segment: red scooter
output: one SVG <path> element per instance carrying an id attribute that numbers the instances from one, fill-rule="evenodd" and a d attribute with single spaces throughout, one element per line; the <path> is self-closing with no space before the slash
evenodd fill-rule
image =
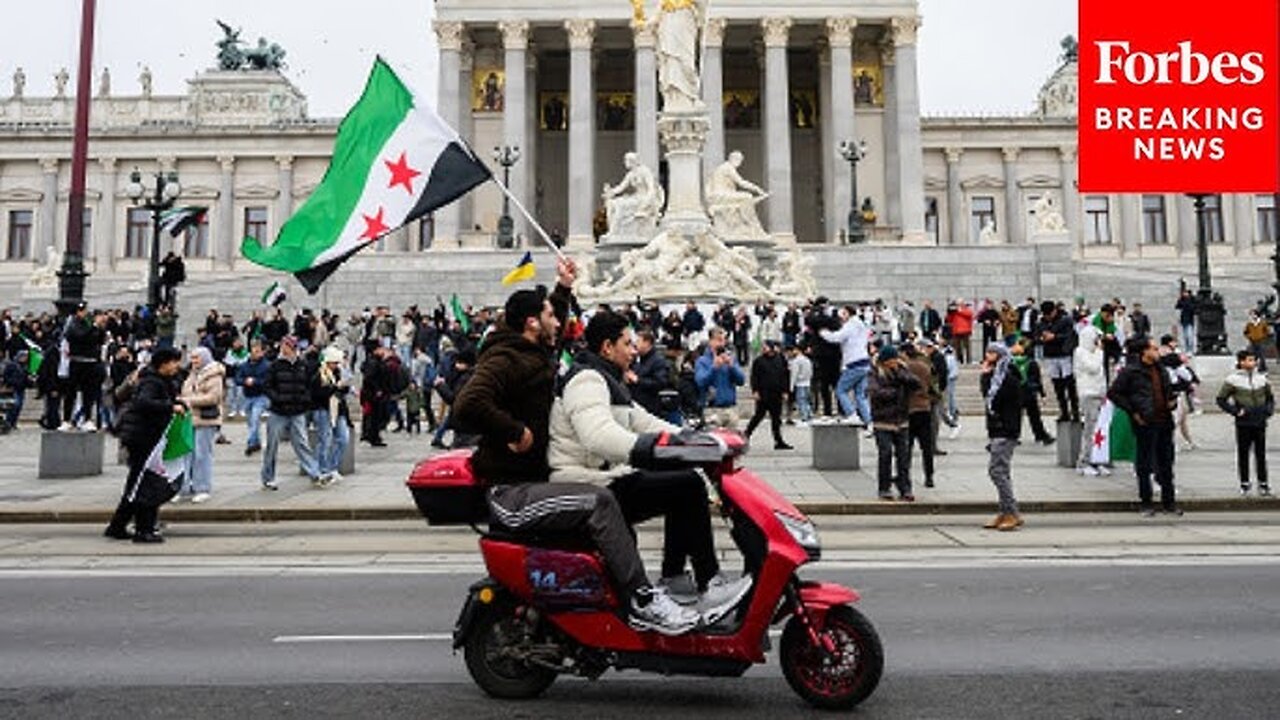
<path id="1" fill-rule="evenodd" d="M 663 462 L 701 468 L 719 494 L 722 512 L 732 524 L 731 536 L 745 560 L 745 571 L 754 578 L 751 592 L 720 622 L 675 637 L 631 629 L 599 555 L 577 538 L 554 538 L 481 531 L 480 547 L 490 576 L 471 586 L 454 631 L 454 650 L 462 649 L 471 678 L 489 695 L 512 700 L 539 696 L 562 673 L 596 679 L 607 669 L 635 669 L 664 674 L 740 677 L 752 664 L 765 662 L 771 625 L 786 620 L 778 654 L 783 673 L 793 690 L 814 706 L 825 709 L 849 709 L 867 698 L 876 688 L 883 670 L 883 649 L 873 625 L 851 605 L 860 598 L 856 591 L 839 585 L 800 580 L 798 567 L 820 558 L 820 544 L 814 525 L 776 490 L 737 463 L 748 447 L 741 435 L 712 432 L 657 447 L 655 457 Z M 431 524 L 477 524 L 487 517 L 483 483 L 471 471 L 469 451 L 453 451 L 419 463 L 407 483 L 421 512 Z"/>

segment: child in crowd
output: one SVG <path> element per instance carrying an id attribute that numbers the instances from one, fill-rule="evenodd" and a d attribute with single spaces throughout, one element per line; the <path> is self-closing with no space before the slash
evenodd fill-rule
<path id="1" fill-rule="evenodd" d="M 1265 444 L 1267 423 L 1275 408 L 1274 395 L 1266 375 L 1258 369 L 1258 359 L 1251 350 L 1243 350 L 1237 353 L 1237 370 L 1227 377 L 1217 397 L 1217 405 L 1235 420 L 1238 474 L 1241 494 L 1248 495 L 1251 489 L 1249 469 L 1249 451 L 1254 452 L 1259 494 L 1264 497 L 1271 496 L 1267 473 Z"/>

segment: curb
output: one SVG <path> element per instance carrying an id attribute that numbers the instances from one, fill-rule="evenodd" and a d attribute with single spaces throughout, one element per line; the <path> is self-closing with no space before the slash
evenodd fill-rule
<path id="1" fill-rule="evenodd" d="M 354 508 L 278 508 L 268 507 L 228 508 L 175 508 L 163 510 L 164 518 L 169 521 L 199 523 L 246 523 L 420 520 L 422 515 L 412 505 Z M 877 501 L 801 503 L 794 504 L 804 514 L 816 516 L 873 516 L 974 515 L 989 514 L 997 508 L 995 502 L 908 503 Z M 22 511 L 0 511 L 0 524 L 61 524 L 106 523 L 112 515 L 111 509 L 79 508 L 64 510 Z M 1019 503 L 1022 511 L 1033 514 L 1099 513 L 1135 513 L 1139 507 L 1136 501 L 1036 501 Z M 1186 512 L 1241 512 L 1280 511 L 1280 502 L 1258 498 L 1243 499 L 1193 499 L 1178 503 Z"/>

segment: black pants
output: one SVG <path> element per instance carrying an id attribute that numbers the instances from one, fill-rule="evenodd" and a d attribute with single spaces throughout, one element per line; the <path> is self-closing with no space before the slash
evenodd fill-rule
<path id="1" fill-rule="evenodd" d="M 1172 424 L 1162 425 L 1140 425 L 1133 423 L 1136 442 L 1136 452 L 1135 469 L 1137 477 L 1140 500 L 1144 507 L 1152 506 L 1153 497 L 1153 476 L 1161 491 L 1161 503 L 1164 508 L 1171 509 L 1175 504 L 1175 494 L 1173 468 L 1174 456 L 1173 436 L 1174 428 Z"/>
<path id="2" fill-rule="evenodd" d="M 896 486 L 901 497 L 912 495 L 912 486 L 910 476 L 911 448 L 909 431 L 905 428 L 897 430 L 886 430 L 877 428 L 874 432 L 878 451 L 878 491 L 881 496 L 891 495 L 891 488 Z M 892 472 L 895 461 L 897 474 Z"/>
<path id="3" fill-rule="evenodd" d="M 983 324 L 982 329 L 982 348 L 984 352 L 986 347 L 997 341 L 998 329 L 999 328 Z"/>
<path id="4" fill-rule="evenodd" d="M 489 493 L 489 506 L 491 513 L 491 525 L 513 532 L 582 534 L 589 538 L 601 552 L 608 571 L 624 597 L 629 598 L 636 589 L 649 585 L 634 537 L 613 493 L 604 488 L 584 483 L 526 483 L 494 486 Z"/>
<path id="5" fill-rule="evenodd" d="M 102 380 L 100 376 L 98 364 L 93 362 L 74 362 L 69 363 L 69 376 L 66 381 L 65 388 L 62 399 L 62 420 L 69 423 L 72 419 L 77 395 L 81 397 L 81 410 L 84 421 L 96 421 L 94 410 L 97 402 Z"/>
<path id="6" fill-rule="evenodd" d="M 372 412 L 364 414 L 362 418 L 361 440 L 375 444 L 382 442 L 381 434 L 389 422 L 389 416 L 387 402 L 376 400 L 369 403 Z"/>
<path id="7" fill-rule="evenodd" d="M 746 428 L 746 435 L 749 437 L 763 420 L 767 412 L 770 419 L 772 433 L 775 445 L 785 445 L 781 432 L 781 422 L 782 402 L 781 397 L 766 397 L 762 396 L 760 400 L 756 402 L 755 411 Z"/>
<path id="8" fill-rule="evenodd" d="M 632 525 L 660 516 L 664 518 L 663 577 L 674 577 L 683 574 L 687 561 L 691 564 L 699 587 L 705 587 L 707 581 L 719 572 L 712 536 L 708 497 L 705 484 L 698 472 L 686 471 L 638 471 L 615 479 L 610 486 L 627 522 Z"/>
<path id="9" fill-rule="evenodd" d="M 158 507 L 131 502 L 129 498 L 140 479 L 151 447 L 126 447 L 128 462 L 128 472 L 121 499 L 107 529 L 115 534 L 126 530 L 128 523 L 132 520 L 138 533 L 156 532 L 158 520 Z"/>
<path id="10" fill-rule="evenodd" d="M 1023 407 L 1028 421 L 1031 427 L 1034 437 L 1036 441 L 1046 441 L 1052 437 L 1047 431 L 1043 423 L 1038 395 L 1024 388 L 1024 396 Z"/>
<path id="11" fill-rule="evenodd" d="M 738 364 L 745 368 L 750 364 L 750 346 L 746 344 L 735 344 L 735 353 Z"/>
<path id="12" fill-rule="evenodd" d="M 1254 455 L 1259 488 L 1269 488 L 1268 481 L 1265 448 L 1266 426 L 1254 427 L 1244 427 L 1236 425 L 1237 461 L 1240 485 L 1246 488 L 1250 486 L 1249 462 L 1249 455 L 1251 447 Z"/>
<path id="13" fill-rule="evenodd" d="M 1059 418 L 1079 419 L 1080 415 L 1078 392 L 1074 376 L 1062 379 L 1052 379 L 1055 396 L 1059 409 Z"/>
<path id="14" fill-rule="evenodd" d="M 918 444 L 921 450 L 923 461 L 924 476 L 927 481 L 932 481 L 934 474 L 934 454 L 936 438 L 935 414 L 931 411 L 911 412 L 909 416 L 908 441 L 909 452 L 913 443 Z"/>
<path id="15" fill-rule="evenodd" d="M 834 390 L 838 382 L 839 374 L 839 368 L 830 368 L 825 365 L 815 366 L 815 371 L 811 384 L 812 393 L 811 404 L 815 415 L 821 414 L 828 417 L 833 415 L 833 408 Z M 819 403 L 822 407 L 819 413 Z"/>

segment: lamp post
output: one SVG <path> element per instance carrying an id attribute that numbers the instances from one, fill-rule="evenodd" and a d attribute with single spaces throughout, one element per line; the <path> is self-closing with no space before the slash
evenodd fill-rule
<path id="1" fill-rule="evenodd" d="M 86 273 L 83 262 L 84 239 L 83 234 L 88 145 L 92 65 L 95 23 L 96 0 L 83 0 L 82 7 L 78 74 L 76 79 L 75 116 L 73 131 L 73 142 L 70 192 L 68 202 L 68 215 L 66 248 L 61 269 L 57 272 L 59 279 L 59 297 L 55 304 L 61 316 L 70 315 L 82 300 L 84 296 Z"/>
<path id="2" fill-rule="evenodd" d="M 149 264 L 147 305 L 154 312 L 160 304 L 159 271 L 160 225 L 162 212 L 171 208 L 180 194 L 181 188 L 177 173 L 172 171 L 165 173 L 158 172 L 154 174 L 155 182 L 154 190 L 148 196 L 148 188 L 143 185 L 141 172 L 135 168 L 130 177 L 126 192 L 133 202 L 151 212 L 153 227 Z"/>
<path id="3" fill-rule="evenodd" d="M 514 222 L 510 213 L 510 199 L 504 192 L 502 214 L 499 220 L 496 242 L 499 248 L 508 249 L 514 247 L 515 243 L 514 234 Z M 503 167 L 503 186 L 509 189 L 510 185 L 510 168 L 520 160 L 521 154 L 519 147 L 505 145 L 494 147 L 493 154 L 494 160 Z"/>
<path id="4" fill-rule="evenodd" d="M 1199 285 L 1195 306 L 1196 322 L 1196 349 L 1198 354 L 1207 355 L 1220 355 L 1227 353 L 1225 330 L 1225 308 L 1221 296 L 1212 291 L 1208 249 L 1208 236 L 1207 219 L 1205 215 L 1205 194 L 1188 194 L 1194 201 L 1196 224 Z"/>
<path id="5" fill-rule="evenodd" d="M 863 219 L 858 202 L 857 177 L 857 163 L 867 156 L 868 150 L 865 140 L 856 143 L 846 140 L 841 142 L 839 149 L 842 156 L 850 165 L 851 181 L 851 203 L 847 226 L 847 232 L 850 244 L 856 244 L 865 242 L 866 236 Z"/>

